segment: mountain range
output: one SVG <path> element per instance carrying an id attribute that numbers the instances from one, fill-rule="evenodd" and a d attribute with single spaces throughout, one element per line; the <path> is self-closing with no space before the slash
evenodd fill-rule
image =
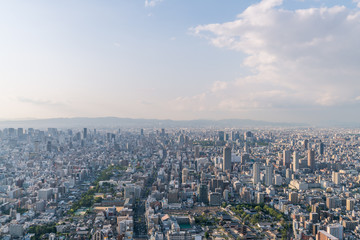
<path id="1" fill-rule="evenodd" d="M 8 128 L 10 127 L 17 128 L 21 127 L 26 128 L 30 127 L 44 129 L 51 127 L 58 128 L 81 128 L 85 127 L 92 128 L 106 128 L 110 129 L 119 128 L 164 128 L 180 127 L 199 128 L 205 127 L 224 128 L 238 128 L 261 127 L 308 127 L 308 124 L 300 123 L 272 122 L 244 119 L 235 119 L 213 120 L 171 120 L 149 119 L 135 119 L 129 118 L 107 117 L 88 118 L 82 117 L 77 118 L 57 118 L 43 119 L 21 120 L 0 120 L 0 128 Z"/>

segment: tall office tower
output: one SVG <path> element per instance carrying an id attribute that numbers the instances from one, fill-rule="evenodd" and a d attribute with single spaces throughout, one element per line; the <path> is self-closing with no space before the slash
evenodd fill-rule
<path id="1" fill-rule="evenodd" d="M 83 131 L 83 138 L 86 139 L 87 137 L 87 128 L 84 128 Z"/>
<path id="2" fill-rule="evenodd" d="M 37 154 L 39 151 L 39 147 L 40 141 L 36 140 L 34 142 L 34 150 Z"/>
<path id="3" fill-rule="evenodd" d="M 260 181 L 260 164 L 258 163 L 254 163 L 253 168 L 253 181 L 254 185 L 258 184 Z"/>
<path id="4" fill-rule="evenodd" d="M 189 170 L 187 168 L 183 168 L 182 173 L 182 183 L 186 183 L 188 178 Z"/>
<path id="5" fill-rule="evenodd" d="M 320 141 L 319 148 L 319 155 L 323 155 L 324 153 L 325 144 L 321 142 Z"/>
<path id="6" fill-rule="evenodd" d="M 49 142 L 48 140 L 46 148 L 48 152 L 51 152 L 52 148 L 52 144 L 50 140 Z"/>
<path id="7" fill-rule="evenodd" d="M 308 148 L 309 143 L 307 139 L 306 140 L 305 139 L 303 143 L 303 147 L 306 151 Z"/>
<path id="8" fill-rule="evenodd" d="M 293 171 L 295 172 L 299 171 L 299 159 L 297 151 L 294 151 L 293 156 Z"/>
<path id="9" fill-rule="evenodd" d="M 234 141 L 236 140 L 236 135 L 235 137 L 236 133 L 233 131 L 231 131 L 231 140 Z"/>
<path id="10" fill-rule="evenodd" d="M 143 136 L 144 134 L 144 130 L 142 129 L 140 129 L 140 135 Z"/>
<path id="11" fill-rule="evenodd" d="M 166 133 L 165 134 L 165 129 L 163 127 L 161 130 L 161 136 L 163 136 L 164 137 Z"/>
<path id="12" fill-rule="evenodd" d="M 283 166 L 288 167 L 286 168 L 290 167 L 290 161 L 291 163 L 290 158 L 290 151 L 288 150 L 283 150 Z"/>
<path id="13" fill-rule="evenodd" d="M 18 137 L 18 138 L 22 138 L 24 133 L 23 128 L 19 128 L 17 129 Z"/>
<path id="14" fill-rule="evenodd" d="M 178 142 L 181 146 L 182 145 L 185 143 L 185 136 L 182 134 L 180 134 L 178 138 Z"/>
<path id="15" fill-rule="evenodd" d="M 223 171 L 230 170 L 231 172 L 231 150 L 230 145 L 229 147 L 228 145 L 224 147 L 223 152 Z"/>
<path id="16" fill-rule="evenodd" d="M 208 203 L 208 186 L 205 184 L 200 184 L 198 187 L 198 198 L 200 202 L 204 203 Z"/>
<path id="17" fill-rule="evenodd" d="M 355 199 L 351 198 L 350 198 L 346 200 L 346 210 L 349 211 L 353 211 L 354 209 L 355 203 Z"/>
<path id="18" fill-rule="evenodd" d="M 249 145 L 245 142 L 244 145 L 244 152 L 249 153 L 250 153 L 250 149 Z"/>
<path id="19" fill-rule="evenodd" d="M 195 154 L 194 152 L 195 158 L 199 158 L 200 156 L 200 146 L 198 145 L 194 147 L 194 150 Z"/>
<path id="20" fill-rule="evenodd" d="M 310 149 L 308 151 L 308 166 L 311 170 L 315 170 L 315 154 L 314 150 Z"/>
<path id="21" fill-rule="evenodd" d="M 224 131 L 218 131 L 218 135 L 219 141 L 224 141 Z"/>
<path id="22" fill-rule="evenodd" d="M 340 173 L 338 172 L 333 172 L 332 175 L 332 180 L 336 185 L 340 184 Z"/>
<path id="23" fill-rule="evenodd" d="M 272 185 L 273 179 L 273 166 L 270 164 L 268 164 L 265 168 L 265 185 L 268 186 Z"/>

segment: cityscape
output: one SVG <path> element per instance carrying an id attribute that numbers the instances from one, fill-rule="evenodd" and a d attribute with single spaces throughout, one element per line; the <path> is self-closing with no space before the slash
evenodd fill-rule
<path id="1" fill-rule="evenodd" d="M 84 128 L 80 129 L 65 129 L 49 128 L 45 130 L 30 128 L 6 128 L 1 131 L 1 170 L 0 179 L 1 205 L 0 230 L 2 239 L 150 239 L 154 240 L 207 239 L 359 239 L 359 210 L 360 189 L 359 167 L 360 130 L 344 129 L 297 128 L 222 129 L 198 128 L 141 128 L 109 130 Z"/>
<path id="2" fill-rule="evenodd" d="M 360 240 L 360 0 L 193 0 L 0 0 L 0 240 L 315 240 Z"/>

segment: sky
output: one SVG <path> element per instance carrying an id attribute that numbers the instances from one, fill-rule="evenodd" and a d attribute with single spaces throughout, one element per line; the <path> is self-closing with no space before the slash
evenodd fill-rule
<path id="1" fill-rule="evenodd" d="M 34 119 L 64 117 L 102 117 L 106 116 L 184 120 L 197 119 L 226 119 L 231 118 L 286 122 L 360 122 L 360 1 L 348 0 L 197 0 L 81 0 L 77 1 L 65 0 L 52 1 L 42 0 L 0 0 L 0 119 Z"/>

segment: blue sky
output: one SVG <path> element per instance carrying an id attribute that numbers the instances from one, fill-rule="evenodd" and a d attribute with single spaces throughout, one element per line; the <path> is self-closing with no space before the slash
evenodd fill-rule
<path id="1" fill-rule="evenodd" d="M 359 39 L 359 20 L 357 2 L 353 1 L 315 1 L 284 1 L 274 0 L 252 1 L 196 1 L 174 0 L 152 1 L 84 1 L 0 1 L 0 70 L 1 96 L 0 119 L 111 116 L 141 118 L 180 119 L 202 119 L 246 118 L 275 121 L 356 121 L 360 98 L 359 71 L 356 66 L 357 52 L 352 51 Z"/>

